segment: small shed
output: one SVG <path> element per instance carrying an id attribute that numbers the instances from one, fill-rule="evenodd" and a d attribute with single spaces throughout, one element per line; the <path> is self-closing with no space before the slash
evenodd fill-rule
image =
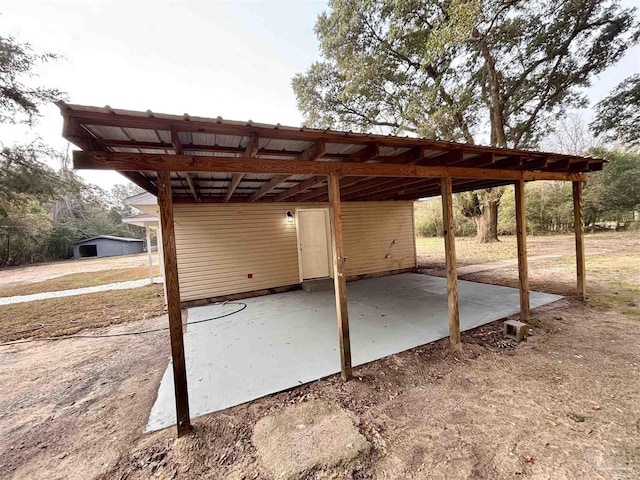
<path id="1" fill-rule="evenodd" d="M 104 257 L 135 254 L 142 253 L 143 249 L 144 241 L 141 239 L 102 235 L 80 241 L 73 244 L 73 255 L 75 259 L 90 257 Z"/>

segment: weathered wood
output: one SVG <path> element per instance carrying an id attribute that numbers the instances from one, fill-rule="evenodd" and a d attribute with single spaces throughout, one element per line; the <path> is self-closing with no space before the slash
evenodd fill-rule
<path id="1" fill-rule="evenodd" d="M 73 151 L 74 167 L 78 169 L 95 169 L 129 171 L 177 171 L 239 173 L 258 173 L 284 175 L 309 174 L 314 175 L 376 176 L 397 177 L 442 177 L 515 180 L 555 180 L 582 181 L 586 180 L 586 174 L 574 173 L 506 170 L 498 169 L 411 165 L 405 164 L 364 163 L 321 161 L 295 161 L 270 159 L 266 160 L 241 157 L 230 158 L 226 157 L 156 154 L 138 154 L 111 152 L 93 152 Z"/>
<path id="2" fill-rule="evenodd" d="M 523 180 L 515 182 L 515 199 L 516 221 L 517 251 L 519 279 L 520 308 L 521 322 L 530 322 L 529 278 L 528 277 L 526 229 L 527 228 L 525 202 L 525 186 Z"/>
<path id="3" fill-rule="evenodd" d="M 176 404 L 178 437 L 188 432 L 191 426 L 190 421 L 185 358 L 183 336 L 177 263 L 173 213 L 172 192 L 170 173 L 165 171 L 157 171 L 158 183 L 158 202 L 160 213 L 160 218 L 164 259 L 164 273 L 167 295 L 167 301 L 174 382 Z"/>
<path id="4" fill-rule="evenodd" d="M 582 183 L 579 181 L 573 181 L 573 197 L 574 219 L 574 226 L 576 250 L 577 293 L 579 298 L 584 301 L 586 298 L 586 273 L 585 258 L 584 235 L 584 222 L 582 202 Z"/>
<path id="5" fill-rule="evenodd" d="M 461 342 L 457 274 L 453 213 L 452 186 L 451 178 L 441 178 L 441 185 L 443 216 L 443 232 L 445 244 L 445 255 L 447 275 L 448 320 L 449 324 L 450 341 L 454 346 Z"/>
<path id="6" fill-rule="evenodd" d="M 340 346 L 341 374 L 343 380 L 350 380 L 352 373 L 350 343 L 348 310 L 347 302 L 346 278 L 344 271 L 347 259 L 344 255 L 343 234 L 339 181 L 338 175 L 329 175 L 328 181 L 330 201 L 329 200 L 331 231 L 334 283 L 338 332 Z"/>

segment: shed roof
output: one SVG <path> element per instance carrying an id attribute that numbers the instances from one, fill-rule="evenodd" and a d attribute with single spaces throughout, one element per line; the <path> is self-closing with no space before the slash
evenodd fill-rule
<path id="1" fill-rule="evenodd" d="M 602 169 L 604 160 L 579 156 L 438 141 L 420 138 L 348 132 L 226 120 L 222 119 L 123 110 L 110 108 L 74 105 L 58 102 L 65 121 L 63 135 L 86 152 L 105 152 L 106 163 L 112 162 L 114 170 L 127 170 L 122 173 L 149 192 L 157 194 L 156 171 L 148 166 L 175 161 L 176 166 L 171 176 L 175 201 L 245 202 L 304 201 L 325 201 L 328 197 L 325 175 L 293 172 L 289 174 L 262 172 L 263 167 L 273 169 L 275 165 L 293 166 L 297 162 L 334 162 L 323 167 L 332 167 L 337 163 L 379 164 L 454 167 L 487 171 L 491 177 L 491 171 L 544 172 L 562 174 L 578 174 Z M 407 178 L 399 168 L 398 177 L 357 174 L 343 175 L 340 184 L 343 200 L 369 200 L 414 199 L 440 194 L 440 178 Z M 457 192 L 513 183 L 514 178 L 496 178 L 492 178 L 453 178 L 453 190 Z M 140 169 L 123 168 L 115 159 L 139 162 Z M 234 170 L 233 165 L 242 165 L 246 171 L 249 158 L 257 173 Z M 226 160 L 223 171 L 202 167 L 208 163 L 219 165 Z"/>
<path id="2" fill-rule="evenodd" d="M 73 245 L 77 245 L 87 243 L 99 239 L 103 239 L 124 242 L 143 242 L 143 240 L 141 239 L 125 237 L 121 237 L 106 235 L 97 236 L 75 242 Z"/>

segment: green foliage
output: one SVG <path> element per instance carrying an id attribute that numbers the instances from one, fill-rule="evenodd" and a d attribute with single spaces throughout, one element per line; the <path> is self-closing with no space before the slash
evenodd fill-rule
<path id="1" fill-rule="evenodd" d="M 490 144 L 504 146 L 532 146 L 566 108 L 585 103 L 580 89 L 588 85 L 591 78 L 615 62 L 635 41 L 634 9 L 623 9 L 614 1 L 597 0 L 506 2 L 502 0 L 440 0 L 420 1 L 372 0 L 333 0 L 315 24 L 323 60 L 312 65 L 307 72 L 295 76 L 292 83 L 300 109 L 310 126 L 365 130 L 377 127 L 394 133 L 411 132 L 430 138 L 473 142 L 488 128 L 483 119 L 489 119 Z"/>
<path id="2" fill-rule="evenodd" d="M 603 170 L 589 175 L 589 180 L 586 185 L 584 195 L 584 205 L 585 223 L 590 224 L 600 221 L 614 221 L 618 222 L 628 220 L 633 216 L 632 212 L 640 209 L 640 153 L 631 151 L 617 151 L 595 150 L 592 154 L 606 159 L 609 163 L 605 165 Z"/>
<path id="3" fill-rule="evenodd" d="M 60 99 L 64 96 L 62 92 L 54 88 L 36 87 L 27 84 L 30 78 L 36 76 L 35 69 L 39 64 L 60 59 L 58 55 L 51 53 L 35 53 L 29 44 L 18 42 L 15 38 L 0 36 L 0 123 L 24 123 L 33 124 L 40 113 L 40 107 L 45 104 L 53 102 Z"/>
<path id="4" fill-rule="evenodd" d="M 596 105 L 596 119 L 590 125 L 595 135 L 604 135 L 607 140 L 618 141 L 634 146 L 640 145 L 640 74 L 635 74 L 628 78 L 616 87 L 612 93 Z"/>
<path id="5" fill-rule="evenodd" d="M 442 216 L 442 203 L 440 197 L 435 197 L 426 200 L 414 202 L 414 218 L 416 229 L 416 235 L 420 237 L 435 237 L 442 236 L 443 229 Z M 455 235 L 460 237 L 473 236 L 475 233 L 475 226 L 473 221 L 463 215 L 459 209 L 454 209 L 454 229 Z"/>

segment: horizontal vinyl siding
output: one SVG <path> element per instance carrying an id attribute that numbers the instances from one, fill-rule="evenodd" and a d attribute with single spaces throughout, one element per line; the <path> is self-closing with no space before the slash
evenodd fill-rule
<path id="1" fill-rule="evenodd" d="M 299 274 L 296 225 L 286 223 L 285 211 L 300 208 L 323 208 L 326 204 L 303 204 L 282 203 L 249 205 L 227 204 L 174 204 L 175 228 L 181 299 L 186 301 L 290 285 L 299 283 Z M 346 202 L 342 204 L 345 251 L 347 258 L 346 272 L 347 276 L 407 268 L 415 266 L 411 202 Z M 250 272 L 254 278 L 246 278 Z"/>
<path id="2" fill-rule="evenodd" d="M 347 258 L 345 273 L 349 276 L 379 272 L 414 267 L 415 261 L 412 207 L 411 202 L 344 202 L 343 207 L 343 235 L 345 251 Z"/>

